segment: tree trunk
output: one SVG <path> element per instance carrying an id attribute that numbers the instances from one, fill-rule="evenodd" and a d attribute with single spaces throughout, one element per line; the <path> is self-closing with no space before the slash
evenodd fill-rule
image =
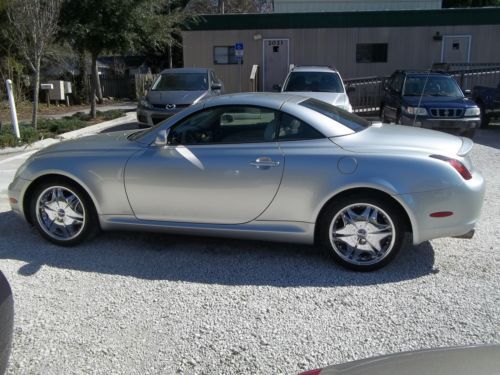
<path id="1" fill-rule="evenodd" d="M 36 61 L 35 71 L 33 74 L 33 94 L 34 92 L 32 115 L 32 126 L 37 130 L 38 110 L 39 95 L 40 83 L 40 62 L 41 58 L 37 58 Z"/>
<path id="2" fill-rule="evenodd" d="M 77 102 L 77 104 L 88 103 L 89 94 L 89 90 L 87 77 L 87 71 L 85 57 L 85 52 L 82 48 L 77 50 L 78 58 L 78 69 L 79 73 L 75 80 L 75 94 L 74 96 Z"/>
<path id="3" fill-rule="evenodd" d="M 95 80 L 95 95 L 97 95 L 98 103 L 102 104 L 103 100 L 103 96 L 98 72 L 97 61 L 98 53 L 93 53 L 92 56 L 92 74 Z"/>
<path id="4" fill-rule="evenodd" d="M 90 96 L 91 102 L 91 114 L 92 118 L 96 118 L 96 97 L 98 81 L 97 60 L 97 55 L 96 53 L 92 53 L 92 72 Z"/>

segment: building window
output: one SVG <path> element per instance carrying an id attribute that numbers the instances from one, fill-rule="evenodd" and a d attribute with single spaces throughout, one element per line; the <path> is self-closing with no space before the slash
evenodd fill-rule
<path id="1" fill-rule="evenodd" d="M 215 64 L 238 64 L 239 62 L 235 54 L 235 50 L 234 46 L 215 46 L 213 50 L 214 65 Z M 243 61 L 240 62 L 243 63 Z"/>
<path id="2" fill-rule="evenodd" d="M 375 44 L 356 44 L 356 63 L 374 63 L 387 62 L 387 57 L 388 43 L 379 43 Z"/>

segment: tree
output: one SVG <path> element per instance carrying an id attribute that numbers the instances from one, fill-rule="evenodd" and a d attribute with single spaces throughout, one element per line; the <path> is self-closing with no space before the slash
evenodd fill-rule
<path id="1" fill-rule="evenodd" d="M 58 20 L 61 0 L 13 0 L 8 4 L 7 15 L 13 32 L 9 34 L 26 61 L 32 73 L 33 102 L 32 121 L 33 127 L 37 128 L 38 107 L 40 83 L 40 71 L 41 61 L 46 51 L 47 46 L 51 43 L 58 29 Z"/>
<path id="2" fill-rule="evenodd" d="M 95 118 L 96 110 L 96 94 L 98 94 L 99 82 L 97 67 L 97 58 L 102 52 L 107 51 L 114 53 L 124 53 L 140 49 L 142 45 L 146 43 L 153 48 L 159 48 L 173 42 L 172 30 L 177 23 L 182 21 L 181 11 L 167 6 L 176 1 L 142 0 L 64 0 L 61 12 L 61 37 L 68 41 L 73 47 L 82 49 L 90 53 L 92 62 L 91 74 L 92 78 L 91 99 L 91 114 Z"/>
<path id="3" fill-rule="evenodd" d="M 164 0 L 162 1 L 147 1 L 140 9 L 137 19 L 138 29 L 136 47 L 137 51 L 146 55 L 149 60 L 153 59 L 157 61 L 161 60 L 165 61 L 165 56 L 167 56 L 167 68 L 173 67 L 173 48 L 181 46 L 181 27 L 188 19 L 192 21 L 197 19 L 193 12 L 186 10 L 187 0 Z"/>

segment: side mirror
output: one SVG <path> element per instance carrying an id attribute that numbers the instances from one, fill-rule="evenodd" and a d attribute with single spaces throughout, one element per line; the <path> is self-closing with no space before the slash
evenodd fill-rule
<path id="1" fill-rule="evenodd" d="M 280 92 L 282 88 L 282 85 L 278 84 L 274 84 L 272 87 L 273 91 Z"/>
<path id="2" fill-rule="evenodd" d="M 356 91 L 355 87 L 351 86 L 347 86 L 346 89 L 346 93 L 352 93 Z"/>
<path id="3" fill-rule="evenodd" d="M 222 88 L 222 84 L 220 83 L 214 83 L 211 85 L 211 89 L 214 91 L 221 90 Z"/>
<path id="4" fill-rule="evenodd" d="M 168 129 L 163 129 L 158 132 L 155 140 L 154 145 L 158 147 L 166 147 L 169 143 L 168 139 L 170 132 L 170 128 Z"/>
<path id="5" fill-rule="evenodd" d="M 464 90 L 464 95 L 467 97 L 471 97 L 472 93 L 473 92 L 469 89 L 465 89 L 467 90 Z"/>

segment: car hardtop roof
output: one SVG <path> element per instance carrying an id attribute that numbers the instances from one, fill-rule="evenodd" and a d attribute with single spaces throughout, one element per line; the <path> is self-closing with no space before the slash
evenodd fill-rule
<path id="1" fill-rule="evenodd" d="M 334 72 L 338 73 L 337 69 L 327 66 L 317 66 L 311 65 L 309 66 L 295 66 L 292 70 L 292 72 L 300 71 L 309 72 Z"/>
<path id="2" fill-rule="evenodd" d="M 279 110 L 285 102 L 289 102 L 297 104 L 307 99 L 308 98 L 296 95 L 291 95 L 282 93 L 262 92 L 248 92 L 246 93 L 239 93 L 222 95 L 209 98 L 205 100 L 206 107 L 210 106 L 229 105 L 251 105 L 267 107 Z"/>
<path id="3" fill-rule="evenodd" d="M 211 69 L 207 68 L 173 68 L 171 69 L 166 69 L 160 72 L 162 73 L 159 74 L 176 73 L 206 73 Z"/>
<path id="4" fill-rule="evenodd" d="M 436 70 L 397 70 L 397 72 L 400 72 L 406 75 L 427 75 L 440 76 L 438 75 L 445 76 L 449 76 L 451 75 L 447 73 L 442 71 Z"/>

